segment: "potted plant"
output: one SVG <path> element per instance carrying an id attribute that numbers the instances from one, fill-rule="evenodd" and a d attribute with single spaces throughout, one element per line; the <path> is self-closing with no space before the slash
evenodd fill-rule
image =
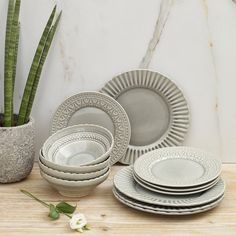
<path id="1" fill-rule="evenodd" d="M 51 44 L 60 19 L 61 13 L 56 17 L 56 6 L 54 7 L 43 32 L 33 59 L 26 83 L 18 115 L 13 113 L 14 107 L 13 94 L 14 96 L 14 88 L 16 73 L 17 57 L 20 29 L 19 17 L 21 2 L 21 0 L 8 0 L 8 10 L 6 27 L 5 46 L 4 71 L 4 113 L 0 115 L 0 183 L 6 183 L 17 182 L 28 176 L 32 169 L 34 160 L 35 127 L 34 120 L 30 115 L 34 99 L 38 85 L 43 66 L 45 61 Z"/>

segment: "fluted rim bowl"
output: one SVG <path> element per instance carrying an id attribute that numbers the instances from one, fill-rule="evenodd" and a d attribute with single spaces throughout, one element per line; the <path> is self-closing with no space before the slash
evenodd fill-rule
<path id="1" fill-rule="evenodd" d="M 80 125 L 70 126 L 60 130 L 50 136 L 44 143 L 42 149 L 42 158 L 44 158 L 48 161 L 57 164 L 57 165 L 74 167 L 81 166 L 95 165 L 102 162 L 107 159 L 111 152 L 113 148 L 114 144 L 114 140 L 113 136 L 110 131 L 103 127 L 97 125 L 87 124 Z"/>
<path id="2" fill-rule="evenodd" d="M 103 175 L 104 174 L 109 170 L 109 166 L 106 167 L 100 170 L 92 172 L 84 173 L 72 173 L 61 171 L 56 170 L 49 167 L 48 167 L 42 163 L 40 159 L 39 159 L 38 163 L 41 171 L 42 171 L 46 174 L 50 175 L 50 176 L 67 180 L 87 180 L 91 179 L 96 178 Z"/>
<path id="3" fill-rule="evenodd" d="M 110 168 L 105 174 L 104 174 L 96 178 L 91 179 L 87 180 L 78 181 L 66 180 L 60 178 L 56 178 L 47 174 L 42 171 L 40 171 L 42 177 L 55 189 L 62 195 L 68 197 L 82 197 L 87 195 L 91 193 L 94 188 L 103 182 L 108 178 L 110 172 Z"/>
<path id="4" fill-rule="evenodd" d="M 39 161 L 40 161 L 46 166 L 52 169 L 69 173 L 86 173 L 95 172 L 103 169 L 109 166 L 110 157 L 107 158 L 107 159 L 100 163 L 94 165 L 78 166 L 67 166 L 59 165 L 55 163 L 49 161 L 43 157 L 42 150 L 40 150 L 39 155 Z"/>

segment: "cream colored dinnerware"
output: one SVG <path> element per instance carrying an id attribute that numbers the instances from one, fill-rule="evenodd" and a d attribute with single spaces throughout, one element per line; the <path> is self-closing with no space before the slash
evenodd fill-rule
<path id="1" fill-rule="evenodd" d="M 127 113 L 131 124 L 131 139 L 125 156 L 120 161 L 121 163 L 126 164 L 134 163 L 137 158 L 141 155 L 152 150 L 170 146 L 176 146 L 182 144 L 184 138 L 189 126 L 189 109 L 185 98 L 182 92 L 174 82 L 166 77 L 156 72 L 145 70 L 135 70 L 126 72 L 115 77 L 104 86 L 101 91 L 102 92 L 107 94 L 119 102 L 123 107 Z"/>
<path id="2" fill-rule="evenodd" d="M 56 112 L 53 117 L 51 127 L 51 133 L 54 133 L 59 130 L 72 125 L 79 124 L 95 124 L 106 128 L 111 131 L 114 137 L 114 146 L 111 153 L 110 165 L 112 165 L 119 161 L 125 154 L 130 140 L 130 135 L 131 133 L 129 120 L 127 115 L 124 109 L 119 103 L 109 96 L 98 92 L 83 92 L 69 98 L 62 103 L 58 108 Z"/>

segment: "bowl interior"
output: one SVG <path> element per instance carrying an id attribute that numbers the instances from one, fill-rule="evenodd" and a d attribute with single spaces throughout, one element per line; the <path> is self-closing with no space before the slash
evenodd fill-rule
<path id="1" fill-rule="evenodd" d="M 42 150 L 43 154 L 43 158 L 45 158 L 49 161 L 59 165 L 68 166 L 81 166 L 91 164 L 96 164 L 103 161 L 107 158 L 111 151 L 113 147 L 114 141 L 112 134 L 107 130 L 102 127 L 88 125 L 88 131 L 82 130 L 76 130 L 79 132 L 75 132 L 76 128 L 78 129 L 78 125 L 71 133 L 69 131 L 64 129 L 61 135 L 56 134 L 50 137 L 44 144 Z M 90 129 L 92 126 L 93 130 Z"/>
<path id="2" fill-rule="evenodd" d="M 106 149 L 105 146 L 98 142 L 90 140 L 78 140 L 76 141 L 70 142 L 66 144 L 64 144 L 60 146 L 54 150 L 50 150 L 48 157 L 49 157 L 49 160 L 53 162 L 58 164 L 70 166 L 74 166 L 86 164 L 91 162 L 106 153 Z"/>

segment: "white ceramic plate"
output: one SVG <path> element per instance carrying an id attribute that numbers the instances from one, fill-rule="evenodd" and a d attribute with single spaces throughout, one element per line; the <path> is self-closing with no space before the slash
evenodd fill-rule
<path id="1" fill-rule="evenodd" d="M 214 201 L 208 204 L 202 206 L 175 208 L 175 207 L 155 206 L 148 204 L 136 201 L 132 199 L 127 197 L 121 193 L 119 193 L 114 187 L 113 192 L 114 196 L 122 203 L 128 206 L 137 210 L 138 210 L 155 214 L 168 215 L 188 215 L 195 214 L 207 211 L 214 208 L 219 205 L 219 203 L 223 200 L 224 196 L 225 195 L 223 195 Z"/>
<path id="2" fill-rule="evenodd" d="M 189 126 L 189 111 L 187 103 L 181 91 L 174 82 L 159 73 L 147 70 L 136 70 L 132 71 L 126 72 L 115 77 L 104 86 L 100 91 L 107 94 L 118 101 L 124 108 L 128 114 L 131 125 L 131 140 L 126 155 L 119 161 L 124 164 L 132 164 L 141 155 L 152 150 L 164 147 L 180 145 L 183 141 Z"/>
<path id="3" fill-rule="evenodd" d="M 221 169 L 221 161 L 217 159 L 211 154 L 202 150 L 194 148 L 186 147 L 169 147 L 166 148 L 155 150 L 144 155 L 137 160 L 134 165 L 134 171 L 137 176 L 142 179 L 154 185 L 169 187 L 191 187 L 204 184 L 216 178 L 220 175 Z"/>
<path id="4" fill-rule="evenodd" d="M 110 97 L 104 94 L 97 92 L 83 92 L 69 98 L 62 103 L 58 108 L 52 119 L 51 134 L 65 127 L 77 124 L 94 124 L 102 126 L 106 128 L 111 131 L 114 136 L 114 147 L 111 153 L 110 165 L 114 164 L 118 161 L 124 156 L 128 146 L 130 139 L 131 132 L 129 120 L 127 115 L 125 111 L 121 105 L 116 101 Z"/>
<path id="5" fill-rule="evenodd" d="M 162 190 L 156 187 L 155 187 L 148 185 L 140 180 L 134 175 L 133 176 L 135 181 L 144 188 L 145 188 L 151 191 L 158 193 L 164 194 L 177 196 L 178 195 L 190 195 L 198 193 L 200 193 L 209 189 L 213 187 L 218 182 L 214 182 L 207 186 L 203 188 L 189 191 L 183 191 L 177 192 L 179 191 L 174 191 Z"/>
<path id="6" fill-rule="evenodd" d="M 151 184 L 135 175 L 135 173 L 133 173 L 135 181 L 137 178 L 139 182 L 140 181 L 144 184 L 150 187 L 154 188 L 168 192 L 188 192 L 200 190 L 205 189 L 205 188 L 214 186 L 220 179 L 220 176 L 213 180 L 202 185 L 198 185 L 194 187 L 186 188 L 169 188 L 157 185 Z"/>
<path id="7" fill-rule="evenodd" d="M 150 191 L 145 189 L 135 182 L 133 175 L 133 171 L 131 166 L 124 168 L 117 173 L 114 178 L 114 184 L 115 188 L 125 195 L 133 199 L 143 202 L 151 204 L 166 206 L 175 206 L 179 207 L 186 206 L 194 206 L 199 205 L 206 204 L 215 200 L 224 194 L 225 189 L 225 185 L 223 180 L 221 179 L 215 186 L 208 190 L 204 192 L 186 196 L 177 196 L 161 194 Z"/>

